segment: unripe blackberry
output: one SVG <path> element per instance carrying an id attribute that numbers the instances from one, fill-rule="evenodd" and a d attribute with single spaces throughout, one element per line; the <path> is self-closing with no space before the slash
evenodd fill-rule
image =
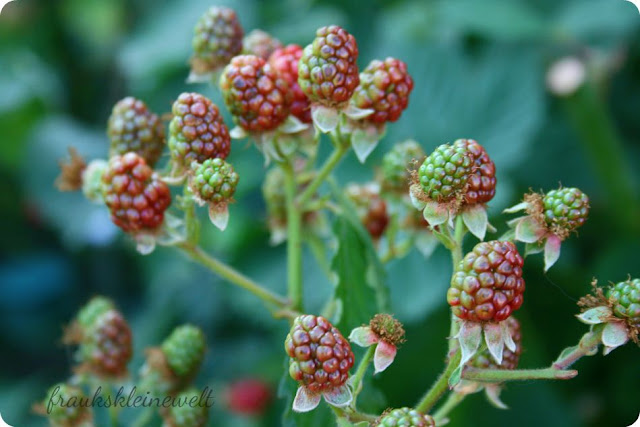
<path id="1" fill-rule="evenodd" d="M 474 160 L 473 165 L 473 172 L 469 175 L 466 192 L 464 196 L 465 204 L 471 205 L 481 203 L 486 203 L 493 199 L 497 182 L 495 176 L 496 170 L 495 165 L 484 148 L 474 140 L 470 139 L 457 139 L 452 146 L 456 147 L 460 147 L 466 150 Z"/>
<path id="2" fill-rule="evenodd" d="M 176 404 L 171 406 L 166 413 L 164 427 L 203 427 L 208 424 L 209 412 L 209 408 L 207 404 L 201 401 L 201 391 L 194 388 L 190 388 L 178 394 L 175 398 Z"/>
<path id="3" fill-rule="evenodd" d="M 502 355 L 502 363 L 498 365 L 487 349 L 475 355 L 468 363 L 469 366 L 482 369 L 501 369 L 512 370 L 517 368 L 522 349 L 521 346 L 521 332 L 520 323 L 513 317 L 509 317 L 507 320 L 507 327 L 516 346 L 515 352 L 505 346 Z"/>
<path id="4" fill-rule="evenodd" d="M 456 316 L 461 319 L 476 322 L 499 322 L 506 319 L 522 305 L 525 284 L 522 274 L 523 260 L 516 247 L 512 242 L 491 241 L 478 243 L 471 252 L 467 253 L 457 266 L 447 293 L 447 300 Z"/>
<path id="5" fill-rule="evenodd" d="M 419 182 L 424 193 L 431 199 L 440 202 L 445 202 L 450 201 L 464 194 L 466 189 L 467 183 L 473 170 L 474 160 L 466 149 L 460 146 L 452 146 L 448 144 L 443 144 L 436 148 L 433 153 L 428 156 L 420 167 L 418 171 Z"/>
<path id="6" fill-rule="evenodd" d="M 234 11 L 226 7 L 212 6 L 199 20 L 194 29 L 194 36 L 192 42 L 194 53 L 191 59 L 191 66 L 193 71 L 198 74 L 203 74 L 214 71 L 223 67 L 235 56 L 242 51 L 243 30 Z"/>
<path id="7" fill-rule="evenodd" d="M 390 57 L 383 61 L 373 60 L 360 74 L 360 83 L 355 92 L 352 99 L 355 106 L 361 109 L 373 109 L 373 113 L 364 119 L 370 122 L 380 124 L 396 121 L 407 107 L 410 94 L 413 88 L 413 81 L 407 70 L 406 63 Z"/>
<path id="8" fill-rule="evenodd" d="M 148 165 L 153 166 L 161 156 L 165 142 L 165 135 L 163 123 L 157 115 L 148 110 L 144 102 L 132 97 L 126 97 L 115 104 L 108 122 L 107 131 L 110 141 L 110 147 L 109 156 L 123 155 L 129 152 L 134 152 L 144 158 Z"/>
<path id="9" fill-rule="evenodd" d="M 295 44 L 291 44 L 283 48 L 276 49 L 269 58 L 269 63 L 289 84 L 293 96 L 290 108 L 290 113 L 304 123 L 311 123 L 312 120 L 309 100 L 298 83 L 298 65 L 303 52 L 301 47 Z"/>
<path id="10" fill-rule="evenodd" d="M 112 301 L 102 296 L 96 296 L 81 308 L 76 317 L 76 321 L 79 326 L 84 329 L 93 327 L 96 323 L 97 319 L 105 313 L 116 308 Z"/>
<path id="11" fill-rule="evenodd" d="M 355 38 L 345 30 L 338 26 L 333 25 L 319 28 L 316 32 L 316 37 L 312 43 L 305 47 L 298 66 L 298 82 L 302 90 L 312 102 L 317 102 L 329 107 L 341 107 L 347 104 L 359 83 L 359 74 L 357 65 L 358 49 Z"/>
<path id="12" fill-rule="evenodd" d="M 413 409 L 405 407 L 405 408 L 394 409 L 383 415 L 375 426 L 384 427 L 406 426 L 409 427 L 435 427 L 435 420 L 429 415 L 424 415 Z"/>
<path id="13" fill-rule="evenodd" d="M 219 158 L 205 160 L 202 164 L 196 163 L 192 164 L 192 168 L 193 176 L 190 181 L 190 185 L 195 197 L 202 202 L 213 204 L 219 204 L 229 202 L 235 192 L 239 179 L 238 175 L 230 164 Z"/>
<path id="14" fill-rule="evenodd" d="M 403 192 L 408 191 L 411 175 L 410 171 L 413 161 L 418 161 L 424 158 L 425 154 L 422 148 L 416 141 L 410 140 L 397 144 L 387 153 L 383 157 L 381 171 L 381 184 L 384 188 L 392 191 Z"/>
<path id="15" fill-rule="evenodd" d="M 354 363 L 354 357 L 349 343 L 331 323 L 323 317 L 311 315 L 303 315 L 297 317 L 285 341 L 285 349 L 290 358 L 289 371 L 291 377 L 313 393 L 327 391 L 345 384 L 349 375 L 349 371 Z"/>
<path id="16" fill-rule="evenodd" d="M 168 142 L 173 160 L 183 167 L 188 167 L 194 161 L 201 163 L 208 159 L 215 158 L 225 159 L 229 154 L 231 148 L 229 131 L 219 111 L 218 107 L 207 98 L 197 93 L 182 93 L 174 103 L 172 108 L 172 112 L 174 116 L 169 125 L 170 133 Z"/>
<path id="17" fill-rule="evenodd" d="M 254 379 L 246 379 L 232 383 L 229 388 L 228 393 L 228 404 L 231 411 L 236 413 L 250 415 L 258 415 L 263 413 L 270 402 L 272 397 L 272 391 L 268 384 L 260 380 Z"/>
<path id="18" fill-rule="evenodd" d="M 352 184 L 346 187 L 345 192 L 348 198 L 355 204 L 358 215 L 363 224 L 373 239 L 379 239 L 383 234 L 389 222 L 389 216 L 387 212 L 386 203 L 380 196 L 377 187 L 369 185 L 362 185 Z"/>
<path id="19" fill-rule="evenodd" d="M 200 329 L 191 325 L 184 325 L 175 328 L 173 332 L 165 340 L 161 346 L 163 352 L 166 358 L 167 363 L 172 371 L 179 377 L 189 377 L 195 373 L 199 368 L 204 358 L 204 354 L 206 346 L 206 341 L 204 335 Z"/>
<path id="20" fill-rule="evenodd" d="M 127 365 L 132 356 L 132 336 L 131 331 L 126 321 L 118 311 L 112 309 L 99 316 L 92 327 L 83 331 L 83 338 L 79 350 L 79 357 L 84 366 L 97 375 L 107 377 L 121 377 L 127 373 Z"/>
<path id="21" fill-rule="evenodd" d="M 89 409 L 85 406 L 78 404 L 81 400 L 88 399 L 80 388 L 63 383 L 60 383 L 53 386 L 48 390 L 46 398 L 39 407 L 39 411 L 42 410 L 44 415 L 46 414 L 52 427 L 68 427 L 93 426 L 92 415 Z"/>
<path id="22" fill-rule="evenodd" d="M 263 59 L 253 55 L 242 55 L 233 58 L 230 64 L 226 66 L 220 80 L 220 86 L 226 106 L 233 116 L 236 123 L 248 132 L 264 132 L 274 129 L 284 122 L 288 115 L 293 94 L 286 80 L 282 77 Z"/>
<path id="23" fill-rule="evenodd" d="M 165 183 L 154 176 L 153 171 L 140 156 L 134 153 L 128 153 L 123 156 L 116 156 L 111 158 L 107 169 L 102 176 L 103 188 L 103 196 L 105 203 L 110 210 L 112 221 L 126 232 L 134 233 L 148 231 L 155 231 L 162 225 L 164 218 L 164 213 L 171 203 L 171 197 L 169 188 Z"/>
<path id="24" fill-rule="evenodd" d="M 585 223 L 589 212 L 589 198 L 577 188 L 561 188 L 549 192 L 543 197 L 544 213 L 544 218 L 547 226 L 553 230 L 556 229 L 569 233 L 577 229 Z"/>
<path id="25" fill-rule="evenodd" d="M 636 327 L 640 327 L 640 279 L 629 279 L 629 280 L 615 284 L 607 292 L 607 298 L 612 306 L 613 312 L 616 317 L 626 319 L 632 325 Z"/>
<path id="26" fill-rule="evenodd" d="M 266 32 L 259 29 L 254 29 L 244 37 L 242 53 L 246 55 L 254 55 L 263 59 L 267 60 L 274 51 L 282 47 L 282 43 L 277 39 Z"/>

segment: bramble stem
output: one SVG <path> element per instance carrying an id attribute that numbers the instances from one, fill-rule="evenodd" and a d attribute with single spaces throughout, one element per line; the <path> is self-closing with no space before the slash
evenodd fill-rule
<path id="1" fill-rule="evenodd" d="M 449 361 L 444 371 L 415 407 L 418 412 L 425 414 L 431 409 L 448 389 L 448 385 L 449 379 L 460 363 L 461 357 L 461 352 L 458 348 L 453 355 L 449 359 Z"/>
<path id="2" fill-rule="evenodd" d="M 285 310 L 289 308 L 288 301 L 284 298 L 263 287 L 226 264 L 208 254 L 201 248 L 193 245 L 188 242 L 183 242 L 176 245 L 193 259 L 229 282 L 247 290 L 268 303 L 275 305 L 277 311 L 270 307 L 270 311 L 275 315 L 280 311 Z"/>
<path id="3" fill-rule="evenodd" d="M 330 156 L 325 162 L 314 178 L 298 197 L 297 202 L 297 206 L 304 207 L 309 202 L 317 190 L 337 165 L 348 150 L 349 145 L 338 141 L 334 150 Z"/>
<path id="4" fill-rule="evenodd" d="M 552 368 L 561 370 L 569 367 L 582 357 L 595 354 L 601 341 L 602 329 L 597 327 L 595 331 L 590 331 L 583 335 L 578 345 L 571 350 L 572 351 L 563 352 L 557 360 L 552 364 Z"/>
<path id="5" fill-rule="evenodd" d="M 453 239 L 454 241 L 454 246 L 451 250 L 451 254 L 453 266 L 453 272 L 455 272 L 458 265 L 463 257 L 462 249 L 466 228 L 461 216 L 457 216 L 456 219 Z M 456 345 L 456 341 L 452 337 L 457 336 L 459 325 L 453 312 L 451 312 L 449 339 L 449 354 L 453 351 Z"/>
<path id="6" fill-rule="evenodd" d="M 287 259 L 288 281 L 288 297 L 291 302 L 291 308 L 294 310 L 302 310 L 302 285 L 303 281 L 302 270 L 301 212 L 297 207 L 295 202 L 297 186 L 293 166 L 289 162 L 280 164 L 285 175 L 285 188 L 287 219 Z"/>
<path id="7" fill-rule="evenodd" d="M 433 415 L 436 425 L 441 425 L 450 412 L 454 409 L 465 399 L 466 395 L 461 393 L 451 392 L 445 402 L 438 409 Z"/>
<path id="8" fill-rule="evenodd" d="M 512 370 L 500 369 L 479 369 L 467 367 L 462 371 L 462 378 L 468 380 L 482 382 L 489 382 L 494 383 L 499 382 L 521 380 L 564 380 L 574 378 L 579 372 L 575 370 L 565 370 L 553 368 Z"/>
<path id="9" fill-rule="evenodd" d="M 185 184 L 184 189 L 183 198 L 181 202 L 184 213 L 184 217 L 187 241 L 193 245 L 197 245 L 199 240 L 200 223 L 195 213 L 195 204 L 192 192 L 189 186 Z"/>
<path id="10" fill-rule="evenodd" d="M 355 408 L 356 404 L 357 397 L 362 389 L 362 382 L 367 370 L 369 365 L 373 359 L 375 351 L 377 344 L 368 347 L 368 348 L 359 364 L 357 369 L 355 373 L 352 378 L 352 383 L 354 388 L 353 395 L 352 407 Z"/>

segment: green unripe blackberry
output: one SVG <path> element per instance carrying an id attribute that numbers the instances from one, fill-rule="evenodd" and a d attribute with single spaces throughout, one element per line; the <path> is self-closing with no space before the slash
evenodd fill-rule
<path id="1" fill-rule="evenodd" d="M 96 296 L 81 308 L 76 317 L 76 321 L 81 328 L 91 328 L 96 324 L 96 320 L 102 315 L 108 311 L 114 309 L 115 307 L 112 301 L 102 296 Z"/>
<path id="2" fill-rule="evenodd" d="M 284 186 L 285 182 L 285 178 L 281 168 L 272 168 L 267 171 L 263 184 L 262 191 L 266 206 L 269 225 L 272 229 L 275 228 L 285 227 L 287 222 L 286 204 Z"/>
<path id="3" fill-rule="evenodd" d="M 433 427 L 436 425 L 434 419 L 429 415 L 424 415 L 413 409 L 405 407 L 405 408 L 394 409 L 382 416 L 376 425 L 380 427 L 393 427 L 397 426 L 418 427 Z"/>
<path id="4" fill-rule="evenodd" d="M 70 427 L 89 426 L 94 424 L 91 422 L 92 416 L 90 411 L 87 407 L 80 404 L 80 400 L 88 399 L 80 388 L 63 383 L 59 383 L 51 387 L 48 391 L 45 399 L 42 403 L 42 408 L 47 416 L 52 427 Z"/>
<path id="5" fill-rule="evenodd" d="M 204 335 L 200 329 L 191 325 L 184 325 L 176 328 L 165 340 L 162 344 L 161 348 L 166 358 L 167 363 L 172 371 L 179 377 L 187 377 L 193 375 L 199 368 L 203 360 L 206 346 L 206 341 Z"/>
<path id="6" fill-rule="evenodd" d="M 231 59 L 242 52 L 243 30 L 234 11 L 226 7 L 213 6 L 202 15 L 195 26 L 192 44 L 194 53 L 191 59 L 192 71 L 198 74 L 203 74 L 215 71 L 225 66 Z"/>
<path id="7" fill-rule="evenodd" d="M 176 404 L 170 407 L 165 418 L 165 427 L 202 427 L 207 426 L 209 414 L 209 408 L 205 402 L 201 401 L 201 392 L 194 388 L 190 388 L 182 392 L 175 397 Z"/>
<path id="8" fill-rule="evenodd" d="M 640 327 L 640 279 L 630 279 L 626 281 L 617 283 L 608 290 L 607 297 L 612 305 L 614 315 L 618 317 L 626 319 L 631 324 Z"/>
<path id="9" fill-rule="evenodd" d="M 381 185 L 386 189 L 401 192 L 405 192 L 409 189 L 410 173 L 410 169 L 412 161 L 417 161 L 422 159 L 426 155 L 421 147 L 415 140 L 409 140 L 395 145 L 392 150 L 385 154 L 382 160 L 381 177 Z"/>
<path id="10" fill-rule="evenodd" d="M 512 351 L 506 347 L 504 349 L 502 363 L 498 365 L 487 349 L 484 350 L 476 354 L 468 363 L 469 366 L 482 369 L 501 369 L 512 370 L 517 368 L 522 349 L 521 346 L 521 338 L 522 340 L 520 324 L 514 317 L 509 317 L 506 321 L 513 340 L 516 346 L 515 351 Z"/>
<path id="11" fill-rule="evenodd" d="M 431 199 L 440 202 L 445 202 L 450 201 L 464 194 L 469 177 L 472 171 L 474 160 L 463 146 L 452 146 L 448 144 L 443 144 L 436 148 L 424 161 L 418 170 L 419 182 L 425 194 Z"/>
<path id="12" fill-rule="evenodd" d="M 115 104 L 108 122 L 107 131 L 110 141 L 110 147 L 109 156 L 123 155 L 129 152 L 134 152 L 143 157 L 148 165 L 152 167 L 161 156 L 165 143 L 165 135 L 163 123 L 157 115 L 148 110 L 144 102 L 133 97 L 126 97 Z"/>
<path id="13" fill-rule="evenodd" d="M 242 53 L 246 55 L 254 55 L 266 60 L 267 60 L 276 49 L 282 48 L 282 43 L 277 39 L 266 32 L 259 29 L 254 29 L 244 37 Z"/>
<path id="14" fill-rule="evenodd" d="M 589 197 L 577 188 L 561 188 L 549 192 L 543 197 L 544 213 L 544 218 L 547 226 L 553 230 L 558 229 L 567 233 L 574 231 L 585 223 L 589 212 Z"/>
<path id="15" fill-rule="evenodd" d="M 196 198 L 206 203 L 215 204 L 225 203 L 231 200 L 237 186 L 239 179 L 238 175 L 234 170 L 232 165 L 219 158 L 205 160 L 202 164 L 194 163 L 192 166 L 193 176 L 190 182 L 192 190 Z"/>

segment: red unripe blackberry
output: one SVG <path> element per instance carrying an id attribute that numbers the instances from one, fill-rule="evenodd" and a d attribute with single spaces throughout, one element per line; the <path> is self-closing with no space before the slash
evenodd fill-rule
<path id="1" fill-rule="evenodd" d="M 476 322 L 499 322 L 506 319 L 522 305 L 525 284 L 522 274 L 523 260 L 516 247 L 512 242 L 492 241 L 479 243 L 460 261 L 452 278 L 450 287 L 447 293 L 447 301 L 451 306 L 454 314 L 461 319 Z"/>
<path id="2" fill-rule="evenodd" d="M 464 197 L 466 204 L 470 205 L 489 202 L 495 195 L 496 183 L 497 183 L 495 175 L 496 171 L 495 165 L 484 148 L 474 140 L 470 139 L 459 139 L 454 142 L 453 147 L 462 147 L 471 155 L 474 160 L 472 173 L 468 176 L 467 187 Z"/>
<path id="3" fill-rule="evenodd" d="M 233 58 L 230 64 L 226 66 L 220 80 L 220 86 L 225 103 L 237 124 L 247 131 L 252 132 L 264 132 L 274 129 L 284 122 L 289 114 L 289 110 L 293 95 L 288 83 L 263 59 L 253 55 L 242 55 Z"/>
<path id="4" fill-rule="evenodd" d="M 345 30 L 338 26 L 333 25 L 319 28 L 316 32 L 316 37 L 312 43 L 305 47 L 298 66 L 298 80 L 300 87 L 312 102 L 317 102 L 329 107 L 342 107 L 349 101 L 359 83 L 359 74 L 357 65 L 358 49 L 355 38 Z"/>
<path id="5" fill-rule="evenodd" d="M 303 315 L 297 317 L 285 341 L 285 349 L 290 358 L 289 371 L 291 377 L 313 393 L 327 391 L 343 385 L 347 381 L 350 369 L 354 363 L 354 357 L 349 343 L 337 329 L 324 317 L 311 315 Z"/>
<path id="6" fill-rule="evenodd" d="M 363 109 L 371 109 L 375 112 L 366 117 L 367 121 L 380 124 L 396 121 L 407 107 L 410 94 L 413 88 L 413 81 L 407 70 L 406 63 L 390 57 L 382 61 L 374 59 L 360 75 L 360 83 L 353 96 L 353 101 L 356 107 Z"/>
<path id="7" fill-rule="evenodd" d="M 126 232 L 136 233 L 146 231 L 153 231 L 159 228 L 163 223 L 165 210 L 169 207 L 171 200 L 170 190 L 166 184 L 153 175 L 153 171 L 140 156 L 134 153 L 128 153 L 123 156 L 116 156 L 111 158 L 108 166 L 102 177 L 103 187 L 103 196 L 105 203 L 110 210 L 112 221 Z"/>
<path id="8" fill-rule="evenodd" d="M 97 318 L 93 326 L 83 331 L 83 336 L 79 352 L 81 361 L 93 372 L 101 376 L 118 377 L 125 375 L 127 371 L 127 365 L 132 356 L 132 334 L 127 322 L 117 310 L 110 310 Z"/>
<path id="9" fill-rule="evenodd" d="M 144 102 L 132 97 L 126 97 L 115 104 L 108 121 L 107 130 L 110 141 L 110 157 L 116 155 L 123 155 L 130 151 L 142 156 L 149 165 L 153 166 L 161 156 L 165 141 L 165 135 L 163 123 L 157 115 L 148 110 Z"/>
<path id="10" fill-rule="evenodd" d="M 374 186 L 351 184 L 344 190 L 348 198 L 355 204 L 357 212 L 363 224 L 373 238 L 378 239 L 382 236 L 390 220 L 387 210 L 386 202 L 380 196 L 378 189 Z"/>
<path id="11" fill-rule="evenodd" d="M 219 111 L 218 107 L 207 98 L 197 93 L 182 93 L 174 103 L 172 108 L 173 118 L 169 124 L 170 133 L 168 142 L 172 157 L 180 166 L 187 167 L 194 161 L 201 163 L 208 159 L 215 158 L 225 159 L 230 153 L 230 138 L 229 131 Z"/>
<path id="12" fill-rule="evenodd" d="M 192 42 L 194 53 L 191 59 L 192 71 L 201 74 L 214 71 L 226 65 L 233 57 L 241 52 L 243 40 L 243 30 L 237 18 L 236 13 L 231 9 L 226 7 L 212 6 L 199 19 L 194 29 L 194 36 Z"/>
<path id="13" fill-rule="evenodd" d="M 520 324 L 514 317 L 509 317 L 507 320 L 507 327 L 516 346 L 515 352 L 504 346 L 502 363 L 498 365 L 487 349 L 477 354 L 469 361 L 468 365 L 476 368 L 485 369 L 503 369 L 512 370 L 517 368 L 522 350 L 521 343 L 522 338 Z"/>
<path id="14" fill-rule="evenodd" d="M 269 62 L 274 69 L 288 82 L 293 94 L 292 102 L 290 108 L 290 113 L 304 123 L 311 123 L 311 112 L 309 106 L 310 102 L 298 83 L 298 64 L 303 52 L 301 47 L 295 44 L 291 44 L 283 48 L 276 49 L 269 58 Z"/>
<path id="15" fill-rule="evenodd" d="M 257 415 L 262 414 L 271 401 L 272 395 L 272 391 L 269 385 L 261 380 L 253 379 L 246 379 L 232 383 L 229 388 L 228 393 L 228 404 L 231 411 L 236 413 L 250 415 Z"/>

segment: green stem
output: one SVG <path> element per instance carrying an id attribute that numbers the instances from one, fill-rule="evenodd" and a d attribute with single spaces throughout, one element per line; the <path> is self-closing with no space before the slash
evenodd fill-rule
<path id="1" fill-rule="evenodd" d="M 208 254 L 199 247 L 186 242 L 176 245 L 193 259 L 229 282 L 247 290 L 263 300 L 275 306 L 279 310 L 271 310 L 274 315 L 281 310 L 285 310 L 289 308 L 288 301 L 284 298 L 263 287 L 226 264 Z"/>
<path id="2" fill-rule="evenodd" d="M 454 247 L 451 251 L 452 262 L 453 266 L 453 272 L 455 272 L 458 265 L 463 257 L 463 243 L 466 230 L 463 220 L 461 216 L 457 216 L 456 219 L 453 239 L 454 243 Z M 449 353 L 451 354 L 456 346 L 456 341 L 452 338 L 458 334 L 459 325 L 453 312 L 451 312 L 450 319 L 449 346 Z"/>
<path id="3" fill-rule="evenodd" d="M 636 189 L 633 184 L 633 176 L 623 144 L 605 102 L 599 96 L 593 83 L 587 82 L 570 97 L 565 98 L 564 103 L 568 114 L 590 160 L 597 176 L 605 190 L 604 195 L 608 197 L 611 208 L 609 212 L 618 218 L 617 224 L 633 229 L 637 229 L 638 203 Z"/>
<path id="4" fill-rule="evenodd" d="M 454 409 L 465 399 L 466 395 L 461 393 L 453 392 L 449 394 L 447 399 L 438 409 L 433 415 L 436 425 L 441 425 L 450 412 Z"/>
<path id="5" fill-rule="evenodd" d="M 285 176 L 285 189 L 287 216 L 287 259 L 288 281 L 288 296 L 293 310 L 302 310 L 302 285 L 303 281 L 302 268 L 301 212 L 295 202 L 297 187 L 293 166 L 289 163 L 283 163 L 281 166 Z"/>
<path id="6" fill-rule="evenodd" d="M 552 364 L 552 368 L 560 370 L 566 369 L 582 357 L 592 355 L 596 353 L 599 345 L 601 342 L 602 328 L 593 328 L 596 330 L 587 332 L 581 339 L 578 345 L 569 351 L 563 352 L 557 360 Z"/>
<path id="7" fill-rule="evenodd" d="M 551 367 L 550 368 L 536 369 L 509 370 L 493 369 L 479 369 L 466 367 L 462 374 L 462 378 L 468 380 L 482 382 L 486 382 L 497 383 L 506 381 L 525 380 L 564 380 L 573 378 L 579 373 L 574 370 L 564 370 Z"/>
<path id="8" fill-rule="evenodd" d="M 187 241 L 193 245 L 197 245 L 199 240 L 200 223 L 195 213 L 195 204 L 192 192 L 188 185 L 185 184 L 182 202 L 182 208 L 184 212 L 184 217 Z"/>
<path id="9" fill-rule="evenodd" d="M 314 178 L 298 197 L 297 202 L 298 206 L 304 207 L 309 202 L 320 186 L 338 164 L 347 151 L 350 145 L 338 142 L 334 150 L 330 156 L 325 162 Z"/>
<path id="10" fill-rule="evenodd" d="M 362 389 L 362 382 L 367 370 L 369 365 L 373 359 L 377 345 L 376 344 L 369 347 L 368 348 L 359 364 L 357 369 L 355 373 L 352 378 L 352 383 L 354 387 L 352 406 L 354 408 L 356 407 L 356 403 L 357 397 Z"/>
<path id="11" fill-rule="evenodd" d="M 461 357 L 461 352 L 459 348 L 449 359 L 449 361 L 444 371 L 432 386 L 425 394 L 416 406 L 415 409 L 419 412 L 425 414 L 431 409 L 448 389 L 448 385 L 449 379 L 460 363 Z"/>

